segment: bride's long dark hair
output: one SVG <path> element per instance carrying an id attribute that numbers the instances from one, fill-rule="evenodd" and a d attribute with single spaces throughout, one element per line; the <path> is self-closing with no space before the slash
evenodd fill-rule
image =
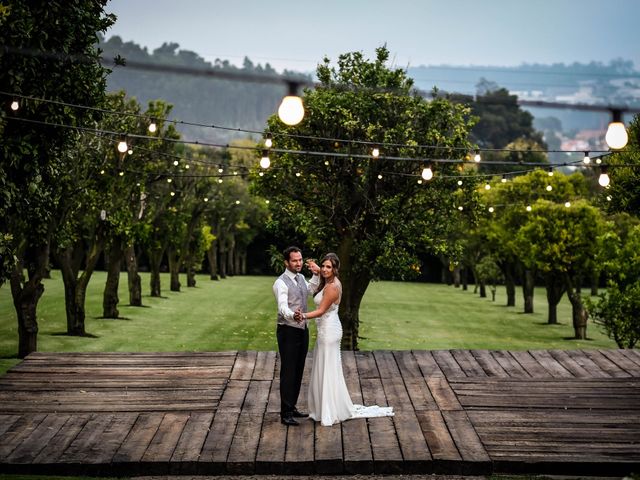
<path id="1" fill-rule="evenodd" d="M 328 260 L 332 263 L 333 270 L 334 275 L 337 279 L 339 275 L 340 261 L 338 257 L 335 253 L 327 253 L 321 260 L 319 265 L 322 266 L 323 263 Z M 314 296 L 318 294 L 324 287 L 326 282 L 324 277 L 320 274 L 320 282 L 317 290 L 314 295 Z"/>

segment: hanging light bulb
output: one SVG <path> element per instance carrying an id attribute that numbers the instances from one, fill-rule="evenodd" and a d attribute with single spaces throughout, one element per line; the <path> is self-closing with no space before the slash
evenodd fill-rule
<path id="1" fill-rule="evenodd" d="M 628 135 L 622 119 L 622 111 L 615 108 L 612 112 L 612 121 L 609 125 L 605 136 L 606 144 L 612 149 L 622 149 L 628 143 Z"/>
<path id="2" fill-rule="evenodd" d="M 463 206 L 459 206 L 457 207 L 459 211 L 463 211 L 464 209 L 464 207 Z"/>
<path id="3" fill-rule="evenodd" d="M 172 179 L 171 178 L 167 178 L 167 183 L 171 183 L 172 181 Z"/>
<path id="4" fill-rule="evenodd" d="M 204 202 L 208 202 L 209 201 L 208 197 L 206 197 L 202 200 L 204 200 Z"/>
<path id="5" fill-rule="evenodd" d="M 273 145 L 272 135 L 271 133 L 267 133 L 265 137 L 265 139 L 264 144 L 266 148 L 271 148 Z"/>
<path id="6" fill-rule="evenodd" d="M 156 132 L 157 130 L 157 125 L 154 121 L 150 121 L 152 122 L 148 125 L 148 131 L 152 133 Z"/>
<path id="7" fill-rule="evenodd" d="M 501 179 L 501 183 L 506 183 L 507 181 L 507 176 L 504 174 L 503 174 Z"/>
<path id="8" fill-rule="evenodd" d="M 380 154 L 380 152 L 379 148 L 376 147 L 372 149 L 372 153 L 371 154 L 373 158 L 378 158 Z"/>
<path id="9" fill-rule="evenodd" d="M 271 162 L 267 150 L 263 150 L 262 152 L 262 156 L 260 160 L 260 167 L 264 169 L 270 168 L 269 167 Z"/>
<path id="10" fill-rule="evenodd" d="M 218 181 L 219 184 L 223 183 L 223 179 L 221 178 L 219 178 Z"/>
<path id="11" fill-rule="evenodd" d="M 185 170 L 186 168 L 188 170 L 190 167 L 189 163 L 188 165 L 187 163 L 185 166 Z"/>
<path id="12" fill-rule="evenodd" d="M 572 205 L 571 204 L 568 200 L 567 202 L 564 203 L 566 204 L 564 204 L 566 208 L 568 208 Z"/>
<path id="13" fill-rule="evenodd" d="M 422 184 L 423 182 L 423 181 L 420 177 L 417 181 L 418 184 Z"/>
<path id="14" fill-rule="evenodd" d="M 127 155 L 131 155 L 133 154 L 133 150 L 131 149 L 132 148 L 128 149 L 127 153 L 129 154 Z"/>
<path id="15" fill-rule="evenodd" d="M 379 180 L 380 180 L 384 177 L 380 174 L 377 175 L 379 176 L 377 176 Z"/>
<path id="16" fill-rule="evenodd" d="M 223 168 L 219 168 L 218 171 L 219 173 L 223 173 L 224 169 L 223 171 Z"/>
<path id="17" fill-rule="evenodd" d="M 495 212 L 494 211 L 494 207 L 492 206 L 488 208 L 488 211 L 491 213 Z"/>
<path id="18" fill-rule="evenodd" d="M 529 212 L 533 211 L 532 210 L 532 209 L 531 205 L 527 205 L 526 207 L 526 211 Z"/>
<path id="19" fill-rule="evenodd" d="M 174 166 L 178 166 L 179 165 L 179 161 L 178 160 L 174 160 L 173 164 Z"/>
<path id="20" fill-rule="evenodd" d="M 554 175 L 553 167 L 549 167 L 548 170 L 548 176 L 551 177 Z"/>
<path id="21" fill-rule="evenodd" d="M 175 196 L 175 192 L 171 191 L 173 192 L 170 192 L 170 194 L 172 197 Z"/>
<path id="22" fill-rule="evenodd" d="M 458 180 L 457 182 L 458 186 L 462 186 L 463 185 L 463 181 L 462 180 Z"/>
<path id="23" fill-rule="evenodd" d="M 602 163 L 602 159 L 599 157 L 595 159 L 595 163 L 599 165 Z"/>
<path id="24" fill-rule="evenodd" d="M 491 185 L 487 182 L 485 185 L 485 190 L 489 190 L 491 189 Z"/>
<path id="25" fill-rule="evenodd" d="M 18 101 L 14 99 L 11 103 L 10 106 L 11 110 L 13 111 L 17 111 L 19 108 L 19 103 Z"/>
<path id="26" fill-rule="evenodd" d="M 481 160 L 481 156 L 479 151 L 477 149 L 475 152 L 474 158 L 474 162 L 479 163 Z"/>
<path id="27" fill-rule="evenodd" d="M 281 121 L 287 125 L 294 126 L 301 122 L 304 116 L 304 109 L 302 99 L 297 94 L 297 84 L 294 82 L 289 82 L 289 94 L 284 97 L 278 109 L 278 115 Z"/>
<path id="28" fill-rule="evenodd" d="M 237 205 L 239 205 L 241 203 L 240 200 L 236 200 L 235 203 Z"/>
<path id="29" fill-rule="evenodd" d="M 122 138 L 119 142 L 117 146 L 117 148 L 118 152 L 123 153 L 123 154 L 127 152 L 129 148 L 126 141 L 126 138 Z"/>
<path id="30" fill-rule="evenodd" d="M 423 179 L 428 181 L 432 179 L 433 177 L 433 172 L 430 166 L 426 166 L 422 171 L 421 175 Z"/>
<path id="31" fill-rule="evenodd" d="M 546 190 L 550 192 L 550 191 L 554 190 L 553 189 L 552 185 L 547 185 L 546 188 Z"/>
<path id="32" fill-rule="evenodd" d="M 589 156 L 589 152 L 587 151 L 584 152 L 583 163 L 586 165 L 590 164 L 591 160 Z"/>
<path id="33" fill-rule="evenodd" d="M 610 179 L 608 175 L 607 168 L 603 166 L 601 170 L 601 173 L 598 179 L 599 186 L 606 187 L 610 184 Z"/>

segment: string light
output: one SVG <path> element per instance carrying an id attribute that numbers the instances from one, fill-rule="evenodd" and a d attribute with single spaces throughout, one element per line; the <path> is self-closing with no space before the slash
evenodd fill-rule
<path id="1" fill-rule="evenodd" d="M 268 152 L 266 149 L 262 151 L 262 156 L 260 160 L 260 167 L 264 169 L 270 168 L 269 167 L 271 162 L 269 156 L 268 157 Z"/>
<path id="2" fill-rule="evenodd" d="M 479 163 L 481 160 L 481 156 L 479 151 L 477 149 L 473 158 L 474 162 Z"/>
<path id="3" fill-rule="evenodd" d="M 527 205 L 526 207 L 526 211 L 529 212 L 533 211 L 532 210 L 532 209 L 531 205 Z"/>
<path id="4" fill-rule="evenodd" d="M 488 211 L 491 213 L 495 212 L 494 211 L 494 207 L 492 206 L 488 208 Z"/>
<path id="5" fill-rule="evenodd" d="M 172 181 L 172 179 L 171 178 L 167 178 L 167 183 L 171 183 Z"/>
<path id="6" fill-rule="evenodd" d="M 554 175 L 553 167 L 549 167 L 548 170 L 548 176 L 551 177 Z"/>
<path id="7" fill-rule="evenodd" d="M 379 180 L 383 179 L 383 176 L 380 174 L 379 173 L 377 177 Z"/>
<path id="8" fill-rule="evenodd" d="M 567 209 L 568 208 L 572 205 L 571 204 L 568 200 L 567 203 L 566 201 L 564 205 Z"/>
<path id="9" fill-rule="evenodd" d="M 458 180 L 457 182 L 458 186 L 462 186 L 463 185 L 463 181 L 462 180 Z"/>
<path id="10" fill-rule="evenodd" d="M 546 188 L 546 190 L 550 192 L 550 191 L 554 190 L 553 189 L 552 185 L 547 185 Z"/>
<path id="11" fill-rule="evenodd" d="M 173 196 L 171 197 L 175 196 L 175 192 L 171 191 L 170 194 L 170 196 Z"/>
<path id="12" fill-rule="evenodd" d="M 373 148 L 371 154 L 373 158 L 378 158 L 380 154 L 380 152 L 379 148 Z"/>
<path id="13" fill-rule="evenodd" d="M 156 123 L 152 121 L 148 126 L 148 131 L 152 133 L 156 132 L 157 128 L 157 127 Z"/>
<path id="14" fill-rule="evenodd" d="M 11 103 L 10 106 L 11 110 L 13 111 L 17 111 L 19 108 L 19 103 L 18 101 L 14 99 Z"/>
<path id="15" fill-rule="evenodd" d="M 610 202 L 612 200 L 612 196 L 611 195 L 607 195 L 606 200 Z"/>
<path id="16" fill-rule="evenodd" d="M 240 200 L 236 200 L 235 203 L 237 205 L 239 205 L 241 203 Z"/>
<path id="17" fill-rule="evenodd" d="M 428 181 L 432 179 L 433 177 L 433 172 L 431 168 L 431 166 L 426 166 L 422 171 L 421 175 L 424 180 Z"/>
<path id="18" fill-rule="evenodd" d="M 267 149 L 271 148 L 273 145 L 272 133 L 266 133 L 264 144 Z"/>
<path id="19" fill-rule="evenodd" d="M 209 201 L 208 197 L 206 197 L 202 200 L 204 200 L 204 202 L 208 202 Z"/>
<path id="20" fill-rule="evenodd" d="M 589 165 L 591 161 L 590 156 L 589 158 L 589 153 L 590 152 L 586 151 L 584 153 L 583 163 L 586 165 Z"/>
<path id="21" fill-rule="evenodd" d="M 611 111 L 612 115 L 612 121 L 609 125 L 605 136 L 605 140 L 608 146 L 612 149 L 621 149 L 625 147 L 628 141 L 628 135 L 623 122 L 622 124 L 622 110 L 614 109 Z"/>
<path id="22" fill-rule="evenodd" d="M 463 206 L 459 206 L 456 208 L 460 211 L 463 211 L 464 209 L 464 207 Z"/>
<path id="23" fill-rule="evenodd" d="M 599 185 L 603 187 L 607 187 L 610 183 L 610 179 L 608 175 L 607 168 L 606 166 L 603 166 L 598 180 Z"/>
<path id="24" fill-rule="evenodd" d="M 504 174 L 503 174 L 501 179 L 501 183 L 506 183 L 507 181 L 507 176 Z"/>
<path id="25" fill-rule="evenodd" d="M 491 188 L 490 182 L 489 184 L 488 181 L 485 185 L 485 190 L 490 190 Z"/>
<path id="26" fill-rule="evenodd" d="M 173 164 L 174 166 L 178 166 L 179 165 L 179 161 L 178 160 L 174 160 Z"/>
<path id="27" fill-rule="evenodd" d="M 297 84 L 294 82 L 288 82 L 289 90 L 288 95 L 284 97 L 278 109 L 278 115 L 281 121 L 287 125 L 294 126 L 300 123 L 304 117 L 304 109 L 302 99 L 297 94 Z"/>
<path id="28" fill-rule="evenodd" d="M 119 142 L 117 146 L 118 153 L 119 152 L 123 154 L 128 151 L 129 148 L 126 141 L 126 138 L 122 138 Z"/>

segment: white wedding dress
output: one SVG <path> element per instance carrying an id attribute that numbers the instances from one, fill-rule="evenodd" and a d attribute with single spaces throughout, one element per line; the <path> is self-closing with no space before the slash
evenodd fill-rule
<path id="1" fill-rule="evenodd" d="M 316 421 L 320 421 L 323 426 L 329 426 L 349 419 L 393 416 L 393 407 L 388 407 L 353 405 L 345 381 L 342 366 L 340 344 L 342 336 L 342 327 L 338 315 L 339 304 L 332 304 L 325 314 L 316 319 L 317 327 L 317 339 L 314 351 L 308 398 L 309 416 Z M 322 300 L 324 290 L 314 297 L 314 301 L 318 306 Z M 337 284 L 338 288 L 341 294 L 341 285 Z"/>

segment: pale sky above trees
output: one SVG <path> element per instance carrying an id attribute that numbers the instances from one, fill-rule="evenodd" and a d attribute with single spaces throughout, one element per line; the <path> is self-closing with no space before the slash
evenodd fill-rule
<path id="1" fill-rule="evenodd" d="M 305 0 L 236 0 L 230 1 L 192 0 L 111 0 L 105 9 L 119 17 L 106 36 L 119 35 L 126 41 L 133 41 L 152 50 L 169 41 L 179 43 L 181 48 L 194 51 L 210 61 L 220 57 L 240 66 L 245 55 L 255 63 L 269 63 L 278 70 L 312 71 L 325 54 L 335 61 L 339 53 L 362 51 L 371 58 L 375 48 L 386 42 L 396 66 L 443 65 L 477 65 L 508 66 L 526 63 L 565 63 L 599 61 L 606 63 L 615 58 L 631 59 L 640 70 L 640 29 L 636 27 L 640 14 L 640 0 L 426 0 L 325 0 L 312 2 Z"/>

